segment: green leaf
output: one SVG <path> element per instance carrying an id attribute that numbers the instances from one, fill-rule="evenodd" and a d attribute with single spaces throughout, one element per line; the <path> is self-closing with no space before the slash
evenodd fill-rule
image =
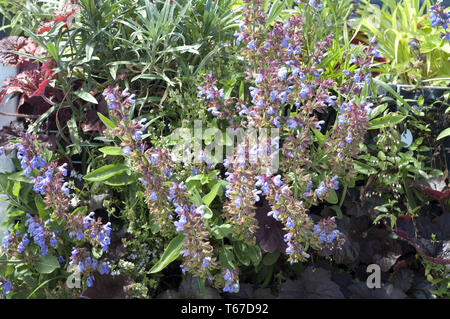
<path id="1" fill-rule="evenodd" d="M 126 170 L 128 170 L 128 166 L 127 166 L 123 164 L 111 164 L 102 167 L 91 172 L 84 176 L 84 179 L 88 181 L 104 181 Z"/>
<path id="2" fill-rule="evenodd" d="M 216 197 L 221 186 L 221 183 L 218 181 L 213 187 L 211 191 L 206 195 L 203 198 L 203 202 L 206 206 L 210 207 L 209 206 L 215 198 Z"/>
<path id="3" fill-rule="evenodd" d="M 377 206 L 373 208 L 375 209 L 375 210 L 386 213 L 388 212 L 388 210 L 386 206 Z"/>
<path id="4" fill-rule="evenodd" d="M 248 255 L 254 265 L 255 266 L 256 266 L 261 262 L 262 258 L 262 253 L 260 248 L 256 245 L 250 245 L 252 246 L 248 246 L 247 253 L 248 251 Z"/>
<path id="5" fill-rule="evenodd" d="M 30 178 L 26 177 L 23 172 L 24 171 L 20 171 L 18 172 L 13 173 L 9 175 L 8 174 L 8 179 L 14 181 L 16 181 L 28 183 L 30 182 Z"/>
<path id="6" fill-rule="evenodd" d="M 319 144 L 319 146 L 321 146 L 325 144 L 327 140 L 325 136 L 321 132 L 314 128 L 312 128 L 313 133 L 314 133 L 317 138 L 317 140 Z"/>
<path id="7" fill-rule="evenodd" d="M 388 115 L 383 117 L 382 117 L 371 120 L 370 123 L 369 130 L 375 129 L 379 129 L 385 127 L 397 124 L 403 121 L 406 117 L 407 116 L 397 115 Z"/>
<path id="8" fill-rule="evenodd" d="M 235 255 L 240 262 L 246 266 L 250 265 L 251 260 L 249 255 L 248 252 L 248 247 L 244 242 L 240 241 L 236 241 L 233 243 L 234 253 Z"/>
<path id="9" fill-rule="evenodd" d="M 221 239 L 228 236 L 228 235 L 232 234 L 232 225 L 230 224 L 223 224 L 219 226 L 214 226 L 211 231 L 212 235 L 217 239 Z"/>
<path id="10" fill-rule="evenodd" d="M 78 91 L 74 92 L 74 94 L 85 101 L 95 104 L 98 104 L 98 101 L 96 100 L 94 96 L 93 96 L 89 93 L 85 91 L 79 90 L 81 91 Z"/>
<path id="11" fill-rule="evenodd" d="M 42 274 L 49 274 L 60 267 L 57 257 L 49 255 L 47 256 L 42 256 L 41 254 L 39 262 L 37 262 L 36 267 L 37 272 L 41 273 Z"/>
<path id="12" fill-rule="evenodd" d="M 102 114 L 98 112 L 97 113 L 97 114 L 102 122 L 110 129 L 112 130 L 113 129 L 116 127 L 116 124 L 112 121 L 106 117 Z"/>
<path id="13" fill-rule="evenodd" d="M 226 245 L 220 250 L 219 255 L 220 265 L 224 268 L 231 269 L 235 269 L 235 262 L 233 252 L 232 253 L 233 247 L 229 245 Z"/>
<path id="14" fill-rule="evenodd" d="M 332 189 L 329 194 L 327 198 L 326 199 L 327 202 L 331 204 L 337 204 L 339 200 L 336 192 L 334 189 Z"/>
<path id="15" fill-rule="evenodd" d="M 438 135 L 437 140 L 443 139 L 444 138 L 448 136 L 450 136 L 450 127 L 444 130 Z"/>
<path id="16" fill-rule="evenodd" d="M 204 215 L 203 214 L 202 218 L 207 219 L 211 219 L 213 217 L 213 213 L 211 209 L 208 207 L 203 207 Z"/>
<path id="17" fill-rule="evenodd" d="M 375 169 L 368 165 L 358 161 L 354 160 L 354 167 L 356 171 L 365 175 L 369 175 L 376 174 L 377 172 Z"/>
<path id="18" fill-rule="evenodd" d="M 343 215 L 340 207 L 338 206 L 340 205 L 332 205 L 334 206 L 329 207 L 335 211 L 338 219 L 342 219 Z"/>
<path id="19" fill-rule="evenodd" d="M 103 250 L 99 247 L 93 247 L 92 250 L 92 256 L 97 259 L 100 259 L 101 258 L 103 254 Z"/>
<path id="20" fill-rule="evenodd" d="M 160 260 L 150 269 L 150 273 L 155 273 L 159 272 L 169 265 L 172 262 L 178 258 L 182 249 L 184 240 L 184 234 L 180 234 L 172 240 L 164 252 Z"/>
<path id="21" fill-rule="evenodd" d="M 35 195 L 35 201 L 36 207 L 38 211 L 39 216 L 42 220 L 46 220 L 47 219 L 49 215 L 45 208 L 46 206 L 42 199 L 38 194 L 36 197 Z"/>
<path id="22" fill-rule="evenodd" d="M 21 187 L 21 183 L 17 181 L 15 181 L 13 186 L 12 193 L 15 197 L 18 197 L 20 192 Z"/>
<path id="23" fill-rule="evenodd" d="M 280 255 L 280 251 L 278 250 L 273 251 L 275 252 L 265 254 L 265 255 L 262 261 L 264 265 L 269 266 L 273 265 L 278 259 Z"/>
<path id="24" fill-rule="evenodd" d="M 109 178 L 103 182 L 105 185 L 112 186 L 122 186 L 129 185 L 135 182 L 135 178 L 131 175 L 129 175 L 125 172 L 122 172 L 122 173 L 115 175 L 110 178 Z"/>
<path id="25" fill-rule="evenodd" d="M 51 56 L 52 56 L 55 61 L 58 61 L 58 53 L 56 48 L 54 44 L 52 43 L 54 42 L 48 42 L 47 49 L 47 50 Z"/>
<path id="26" fill-rule="evenodd" d="M 112 156 L 121 155 L 125 155 L 120 147 L 108 146 L 107 147 L 103 147 L 99 149 L 99 151 L 107 155 L 114 155 Z"/>

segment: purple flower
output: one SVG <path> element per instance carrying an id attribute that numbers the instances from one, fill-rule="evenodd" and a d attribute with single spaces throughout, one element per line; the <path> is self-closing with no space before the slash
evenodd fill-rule
<path id="1" fill-rule="evenodd" d="M 276 220 L 278 221 L 279 219 L 278 220 L 279 211 L 277 210 L 273 210 L 269 212 L 268 211 L 267 216 L 271 216 Z"/>
<path id="2" fill-rule="evenodd" d="M 3 290 L 3 295 L 6 296 L 7 296 L 9 292 L 12 288 L 12 284 L 10 280 L 8 279 L 6 282 L 1 285 L 1 286 Z"/>
<path id="3" fill-rule="evenodd" d="M 309 94 L 310 90 L 310 88 L 302 83 L 301 85 L 301 89 L 300 94 L 301 98 L 304 99 L 306 98 L 307 94 Z"/>
<path id="4" fill-rule="evenodd" d="M 321 125 L 325 123 L 325 122 L 326 121 L 322 120 L 318 122 L 317 122 L 315 126 L 316 129 L 320 131 L 321 129 Z"/>
<path id="5" fill-rule="evenodd" d="M 296 128 L 298 124 L 295 120 L 291 119 L 288 119 L 286 122 L 286 123 L 290 129 L 294 129 Z"/>
<path id="6" fill-rule="evenodd" d="M 280 127 L 279 116 L 277 116 L 272 120 L 272 124 L 276 126 L 276 127 Z"/>
<path id="7" fill-rule="evenodd" d="M 186 224 L 187 220 L 186 216 L 185 215 L 181 215 L 180 219 L 179 220 L 179 221 L 174 222 L 175 228 L 176 226 L 176 231 L 179 232 L 184 230 L 184 225 Z"/>
<path id="8" fill-rule="evenodd" d="M 122 148 L 122 150 L 125 155 L 129 156 L 131 151 L 131 147 L 130 146 L 126 146 Z"/>
<path id="9" fill-rule="evenodd" d="M 87 283 L 86 281 L 87 287 L 92 287 L 94 284 L 95 279 L 94 276 L 89 276 L 87 279 Z"/>
<path id="10" fill-rule="evenodd" d="M 202 261 L 202 267 L 205 268 L 209 266 L 211 259 L 211 257 L 204 257 Z"/>
<path id="11" fill-rule="evenodd" d="M 264 77 L 263 76 L 263 75 L 258 73 L 254 73 L 253 76 L 255 80 L 255 84 L 257 84 L 261 83 Z"/>
<path id="12" fill-rule="evenodd" d="M 353 136 L 351 132 L 349 132 L 346 138 L 345 137 L 345 141 L 348 143 L 351 143 L 353 139 Z"/>
<path id="13" fill-rule="evenodd" d="M 281 81 L 285 80 L 287 72 L 287 68 L 286 67 L 282 67 L 278 69 L 278 73 L 277 74 Z"/>
<path id="14" fill-rule="evenodd" d="M 321 196 L 323 193 L 324 192 L 326 191 L 326 187 L 324 182 L 322 180 L 322 182 L 319 187 L 319 188 L 315 190 L 315 192 L 317 196 Z"/>
<path id="15" fill-rule="evenodd" d="M 110 270 L 110 263 L 108 262 L 102 262 L 100 265 L 99 273 L 102 275 L 105 274 L 109 274 Z"/>
<path id="16" fill-rule="evenodd" d="M 288 47 L 289 45 L 290 38 L 287 34 L 282 40 L 281 45 L 284 47 Z"/>
<path id="17" fill-rule="evenodd" d="M 346 120 L 346 116 L 344 115 L 339 115 L 338 117 L 338 121 L 339 125 L 340 125 L 344 124 Z"/>
<path id="18" fill-rule="evenodd" d="M 242 32 L 240 32 L 234 31 L 236 32 L 232 35 L 235 37 L 236 37 L 236 44 L 239 45 L 240 45 L 241 42 L 244 38 L 244 36 Z"/>
<path id="19" fill-rule="evenodd" d="M 242 203 L 242 199 L 239 195 L 233 203 L 236 207 L 240 207 L 240 206 Z"/>
<path id="20" fill-rule="evenodd" d="M 248 43 L 247 48 L 250 50 L 254 50 L 255 48 L 255 44 L 254 40 L 252 40 Z"/>
<path id="21" fill-rule="evenodd" d="M 286 225 L 287 228 L 293 228 L 295 225 L 291 218 L 289 217 L 288 217 Z"/>
<path id="22" fill-rule="evenodd" d="M 277 98 L 278 94 L 278 91 L 276 90 L 272 90 L 270 93 L 270 100 L 273 101 Z"/>

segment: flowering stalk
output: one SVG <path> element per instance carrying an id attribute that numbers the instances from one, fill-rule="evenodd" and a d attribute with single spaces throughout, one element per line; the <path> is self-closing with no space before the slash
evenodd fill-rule
<path id="1" fill-rule="evenodd" d="M 376 38 L 372 39 L 361 54 L 348 56 L 348 52 L 344 52 L 345 66 L 341 82 L 330 76 L 336 70 L 324 70 L 321 65 L 325 54 L 331 47 L 334 38 L 330 34 L 322 40 L 311 44 L 304 28 L 304 22 L 301 16 L 291 16 L 283 22 L 274 22 L 272 27 L 266 27 L 266 14 L 263 9 L 264 0 L 246 0 L 243 15 L 243 20 L 235 34 L 236 44 L 242 46 L 242 56 L 248 64 L 245 70 L 245 79 L 253 84 L 249 87 L 250 97 L 244 101 L 229 98 L 225 101 L 211 74 L 206 76 L 204 86 L 199 88 L 199 97 L 205 97 L 205 105 L 214 117 L 230 119 L 232 127 L 263 128 L 280 128 L 284 135 L 281 151 L 281 174 L 273 176 L 262 169 L 264 162 L 259 151 L 255 152 L 247 141 L 237 147 L 247 155 L 253 152 L 257 160 L 250 164 L 237 157 L 226 158 L 224 165 L 227 169 L 227 201 L 224 207 L 224 217 L 233 227 L 233 237 L 254 244 L 254 235 L 257 225 L 254 210 L 260 194 L 266 197 L 273 209 L 268 214 L 285 225 L 287 250 L 291 262 L 305 261 L 309 256 L 306 247 L 319 250 L 328 245 L 340 245 L 339 234 L 332 220 L 325 219 L 315 225 L 308 215 L 307 207 L 327 198 L 331 192 L 339 189 L 339 176 L 350 178 L 355 173 L 352 160 L 360 151 L 359 147 L 367 130 L 372 105 L 363 98 L 368 89 L 372 76 L 369 71 L 373 59 L 381 56 Z M 321 8 L 321 1 L 308 1 L 308 14 L 312 14 Z M 327 124 L 319 116 L 325 112 L 336 114 L 336 122 Z"/>
<path id="2" fill-rule="evenodd" d="M 63 231 L 51 231 L 48 227 L 50 221 L 54 221 L 68 233 L 68 237 L 72 239 L 78 247 L 87 243 L 94 247 L 98 247 L 104 252 L 108 251 L 110 243 L 111 223 L 102 224 L 100 217 L 95 221 L 93 212 L 84 217 L 79 210 L 75 215 L 68 212 L 70 197 L 70 192 L 65 178 L 67 174 L 67 164 L 58 166 L 56 162 L 49 162 L 45 159 L 43 151 L 39 146 L 35 135 L 21 133 L 22 141 L 16 145 L 18 157 L 25 175 L 30 181 L 36 194 L 42 195 L 46 208 L 51 210 L 50 218 L 44 221 L 38 216 L 27 214 L 24 224 L 26 228 L 25 232 L 18 230 L 14 233 L 7 232 L 2 241 L 1 249 L 9 256 L 23 256 L 25 260 L 35 263 L 35 256 L 23 253 L 32 244 L 39 247 L 41 256 L 45 256 L 50 253 L 54 255 L 63 248 L 61 237 L 63 236 Z M 91 275 L 87 280 L 87 286 L 93 286 L 93 278 Z M 104 261 L 104 271 L 109 263 Z M 64 258 L 60 256 L 60 262 L 64 264 Z"/>
<path id="3" fill-rule="evenodd" d="M 450 22 L 450 10 L 449 10 L 443 6 L 440 2 L 437 3 L 431 6 L 429 13 L 429 18 L 432 26 L 436 28 L 439 26 L 443 26 L 444 32 L 442 32 L 440 36 L 445 39 L 445 40 L 450 41 L 450 30 L 449 26 Z"/>
<path id="4" fill-rule="evenodd" d="M 54 162 L 47 162 L 44 158 L 42 150 L 37 144 L 37 139 L 35 135 L 31 135 L 27 133 L 21 133 L 22 142 L 16 145 L 17 151 L 17 157 L 20 161 L 25 175 L 30 179 L 30 183 L 34 184 L 32 189 L 37 193 L 43 195 L 46 208 L 52 208 L 52 214 L 57 219 L 63 220 L 68 216 L 66 211 L 69 204 L 69 193 L 68 182 L 64 182 L 64 179 L 67 175 L 67 163 L 59 166 Z"/>
<path id="5" fill-rule="evenodd" d="M 218 266 L 213 254 L 213 249 L 208 239 L 210 234 L 205 228 L 201 218 L 203 213 L 201 207 L 197 208 L 190 206 L 187 190 L 183 183 L 177 184 L 173 179 L 172 172 L 174 165 L 168 150 L 148 146 L 142 139 L 145 120 L 138 121 L 129 118 L 130 107 L 135 103 L 134 96 L 129 93 L 127 89 L 121 92 L 117 86 L 107 88 L 103 94 L 107 101 L 112 116 L 117 123 L 114 129 L 107 130 L 106 134 L 120 138 L 123 153 L 130 158 L 134 170 L 142 175 L 140 180 L 145 189 L 146 199 L 150 212 L 161 228 L 175 226 L 177 232 L 183 232 L 185 236 L 182 254 L 184 258 L 182 268 L 183 272 L 188 271 L 201 278 L 209 278 L 212 271 Z M 174 210 L 178 219 L 172 223 Z M 167 204 L 168 200 L 173 206 Z"/>

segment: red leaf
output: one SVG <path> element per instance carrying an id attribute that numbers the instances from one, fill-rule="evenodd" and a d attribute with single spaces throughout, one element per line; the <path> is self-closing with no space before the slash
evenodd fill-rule
<path id="1" fill-rule="evenodd" d="M 40 23 L 36 32 L 37 34 L 41 34 L 45 32 L 47 32 L 51 30 L 55 24 L 55 22 L 53 21 L 45 21 Z"/>
<path id="2" fill-rule="evenodd" d="M 450 189 L 448 189 L 444 191 L 441 192 L 441 191 L 434 190 L 430 188 L 423 188 L 423 192 L 427 194 L 429 196 L 436 200 L 441 200 L 449 196 L 450 196 Z"/>
<path id="3" fill-rule="evenodd" d="M 23 93 L 22 100 L 28 99 L 31 97 L 44 94 L 46 87 L 50 81 L 53 77 L 53 71 L 50 66 L 51 65 L 44 64 L 40 69 L 22 72 L 14 77 L 7 78 L 4 83 L 3 87 L 0 91 L 0 103 L 6 95 L 16 93 Z M 21 104 L 23 103 L 19 103 L 18 108 Z"/>
<path id="4" fill-rule="evenodd" d="M 20 64 L 24 61 L 29 61 L 30 59 L 18 55 L 10 51 L 17 51 L 32 55 L 34 55 L 39 46 L 31 39 L 23 37 L 11 36 L 0 40 L 0 62 L 6 65 L 16 66 Z"/>

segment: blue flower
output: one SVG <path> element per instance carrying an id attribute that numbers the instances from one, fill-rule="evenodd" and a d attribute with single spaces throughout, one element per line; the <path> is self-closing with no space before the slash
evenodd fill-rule
<path id="1" fill-rule="evenodd" d="M 99 273 L 102 275 L 105 274 L 109 274 L 110 270 L 110 263 L 108 262 L 102 262 L 100 265 Z"/>
<path id="2" fill-rule="evenodd" d="M 250 50 L 254 50 L 255 48 L 255 42 L 256 41 L 252 40 L 248 43 L 247 48 Z"/>
<path id="3" fill-rule="evenodd" d="M 336 175 L 330 180 L 333 184 L 332 189 L 337 190 L 338 190 L 339 186 L 338 176 Z"/>
<path id="4" fill-rule="evenodd" d="M 324 192 L 326 191 L 326 187 L 324 182 L 322 181 L 318 189 L 315 190 L 315 192 L 317 196 L 321 196 L 323 193 Z"/>
<path id="5" fill-rule="evenodd" d="M 289 45 L 286 51 L 287 54 L 290 55 L 293 53 L 293 50 L 290 44 Z"/>
<path id="6" fill-rule="evenodd" d="M 336 239 L 339 234 L 339 231 L 337 230 L 333 230 L 332 232 L 327 235 L 327 242 L 330 244 Z"/>
<path id="7" fill-rule="evenodd" d="M 316 224 L 316 225 L 313 226 L 313 233 L 317 235 L 319 234 L 321 228 L 320 226 Z"/>
<path id="8" fill-rule="evenodd" d="M 256 105 L 258 108 L 263 108 L 264 102 L 265 101 L 261 98 L 258 98 Z"/>
<path id="9" fill-rule="evenodd" d="M 211 259 L 211 257 L 204 257 L 202 261 L 202 267 L 205 268 L 209 266 Z"/>
<path id="10" fill-rule="evenodd" d="M 129 156 L 131 151 L 131 147 L 130 146 L 126 146 L 122 148 L 122 150 L 125 155 Z"/>
<path id="11" fill-rule="evenodd" d="M 276 175 L 272 180 L 275 185 L 279 187 L 283 184 L 283 181 L 281 179 L 281 175 Z"/>
<path id="12" fill-rule="evenodd" d="M 22 253 L 28 244 L 29 242 L 29 240 L 26 234 L 25 234 L 18 246 L 18 252 L 21 253 Z"/>
<path id="13" fill-rule="evenodd" d="M 254 87 L 249 87 L 250 92 L 250 96 L 251 94 L 252 98 L 256 98 L 255 97 L 259 92 L 258 88 Z"/>
<path id="14" fill-rule="evenodd" d="M 347 143 L 351 143 L 353 139 L 352 133 L 350 132 L 349 132 L 346 138 L 345 139 L 345 140 Z"/>
<path id="15" fill-rule="evenodd" d="M 42 256 L 46 256 L 48 252 L 48 247 L 46 246 L 42 247 L 41 248 L 41 254 Z"/>
<path id="16" fill-rule="evenodd" d="M 279 219 L 278 220 L 279 211 L 277 210 L 273 210 L 269 212 L 268 211 L 267 216 L 271 216 L 276 220 L 278 221 Z"/>
<path id="17" fill-rule="evenodd" d="M 240 206 L 242 203 L 242 199 L 239 195 L 233 203 L 236 207 L 240 207 Z"/>
<path id="18" fill-rule="evenodd" d="M 287 72 L 287 68 L 286 67 L 283 67 L 279 68 L 279 69 L 277 74 L 280 79 L 281 80 L 283 81 L 286 77 Z"/>
<path id="19" fill-rule="evenodd" d="M 321 129 L 321 125 L 325 123 L 325 122 L 326 121 L 322 120 L 318 122 L 317 122 L 315 126 L 316 129 L 320 131 Z"/>
<path id="20" fill-rule="evenodd" d="M 284 47 L 288 47 L 289 45 L 290 38 L 287 34 L 282 40 L 281 45 Z"/>
<path id="21" fill-rule="evenodd" d="M 3 289 L 3 295 L 6 296 L 7 296 L 9 292 L 12 288 L 12 284 L 10 280 L 8 279 L 6 282 L 1 285 Z"/>
<path id="22" fill-rule="evenodd" d="M 284 104 L 286 101 L 288 96 L 288 92 L 287 91 L 283 91 L 281 92 L 280 92 L 279 96 L 281 104 Z"/>
<path id="23" fill-rule="evenodd" d="M 57 243 L 57 239 L 56 239 L 55 235 L 53 235 L 50 240 L 50 244 L 52 247 L 56 247 Z"/>
<path id="24" fill-rule="evenodd" d="M 272 124 L 276 126 L 278 128 L 280 127 L 279 116 L 277 116 L 272 120 Z"/>
<path id="25" fill-rule="evenodd" d="M 134 136 L 136 141 L 140 141 L 142 137 L 142 131 L 138 130 L 134 133 Z"/>
<path id="26" fill-rule="evenodd" d="M 198 91 L 199 90 L 197 97 L 198 95 L 198 98 L 200 98 L 204 95 L 206 95 L 206 90 L 202 87 L 198 87 Z"/>
<path id="27" fill-rule="evenodd" d="M 345 123 L 346 119 L 347 119 L 345 115 L 339 115 L 338 118 L 338 124 L 341 125 Z"/>
<path id="28" fill-rule="evenodd" d="M 288 119 L 286 122 L 286 123 L 290 129 L 294 129 L 296 128 L 298 124 L 295 120 L 291 119 Z"/>
<path id="29" fill-rule="evenodd" d="M 236 37 L 236 44 L 239 45 L 240 45 L 241 41 L 244 39 L 244 35 L 243 32 L 239 32 L 235 31 L 236 32 L 232 35 L 235 37 Z"/>
<path id="30" fill-rule="evenodd" d="M 300 94 L 301 98 L 304 99 L 306 98 L 307 94 L 309 94 L 310 90 L 310 88 L 302 83 L 301 85 L 301 89 Z"/>
<path id="31" fill-rule="evenodd" d="M 184 230 L 184 225 L 186 224 L 187 220 L 186 216 L 185 215 L 181 215 L 180 219 L 179 220 L 179 221 L 174 222 L 175 228 L 176 226 L 176 231 L 179 232 Z"/>
<path id="32" fill-rule="evenodd" d="M 150 200 L 155 201 L 157 200 L 157 196 L 156 191 L 153 191 L 149 198 Z"/>
<path id="33" fill-rule="evenodd" d="M 278 91 L 276 90 L 274 90 L 270 92 L 270 100 L 273 101 L 277 98 L 278 94 Z"/>
<path id="34" fill-rule="evenodd" d="M 94 284 L 95 279 L 94 276 L 89 276 L 87 279 L 87 283 L 86 281 L 87 287 L 92 287 Z"/>
<path id="35" fill-rule="evenodd" d="M 287 228 L 293 228 L 295 225 L 291 218 L 289 217 L 288 217 L 286 225 Z"/>
<path id="36" fill-rule="evenodd" d="M 262 74 L 256 73 L 254 74 L 253 75 L 253 76 L 255 80 L 255 84 L 258 84 L 262 82 L 263 78 L 264 78 Z"/>

